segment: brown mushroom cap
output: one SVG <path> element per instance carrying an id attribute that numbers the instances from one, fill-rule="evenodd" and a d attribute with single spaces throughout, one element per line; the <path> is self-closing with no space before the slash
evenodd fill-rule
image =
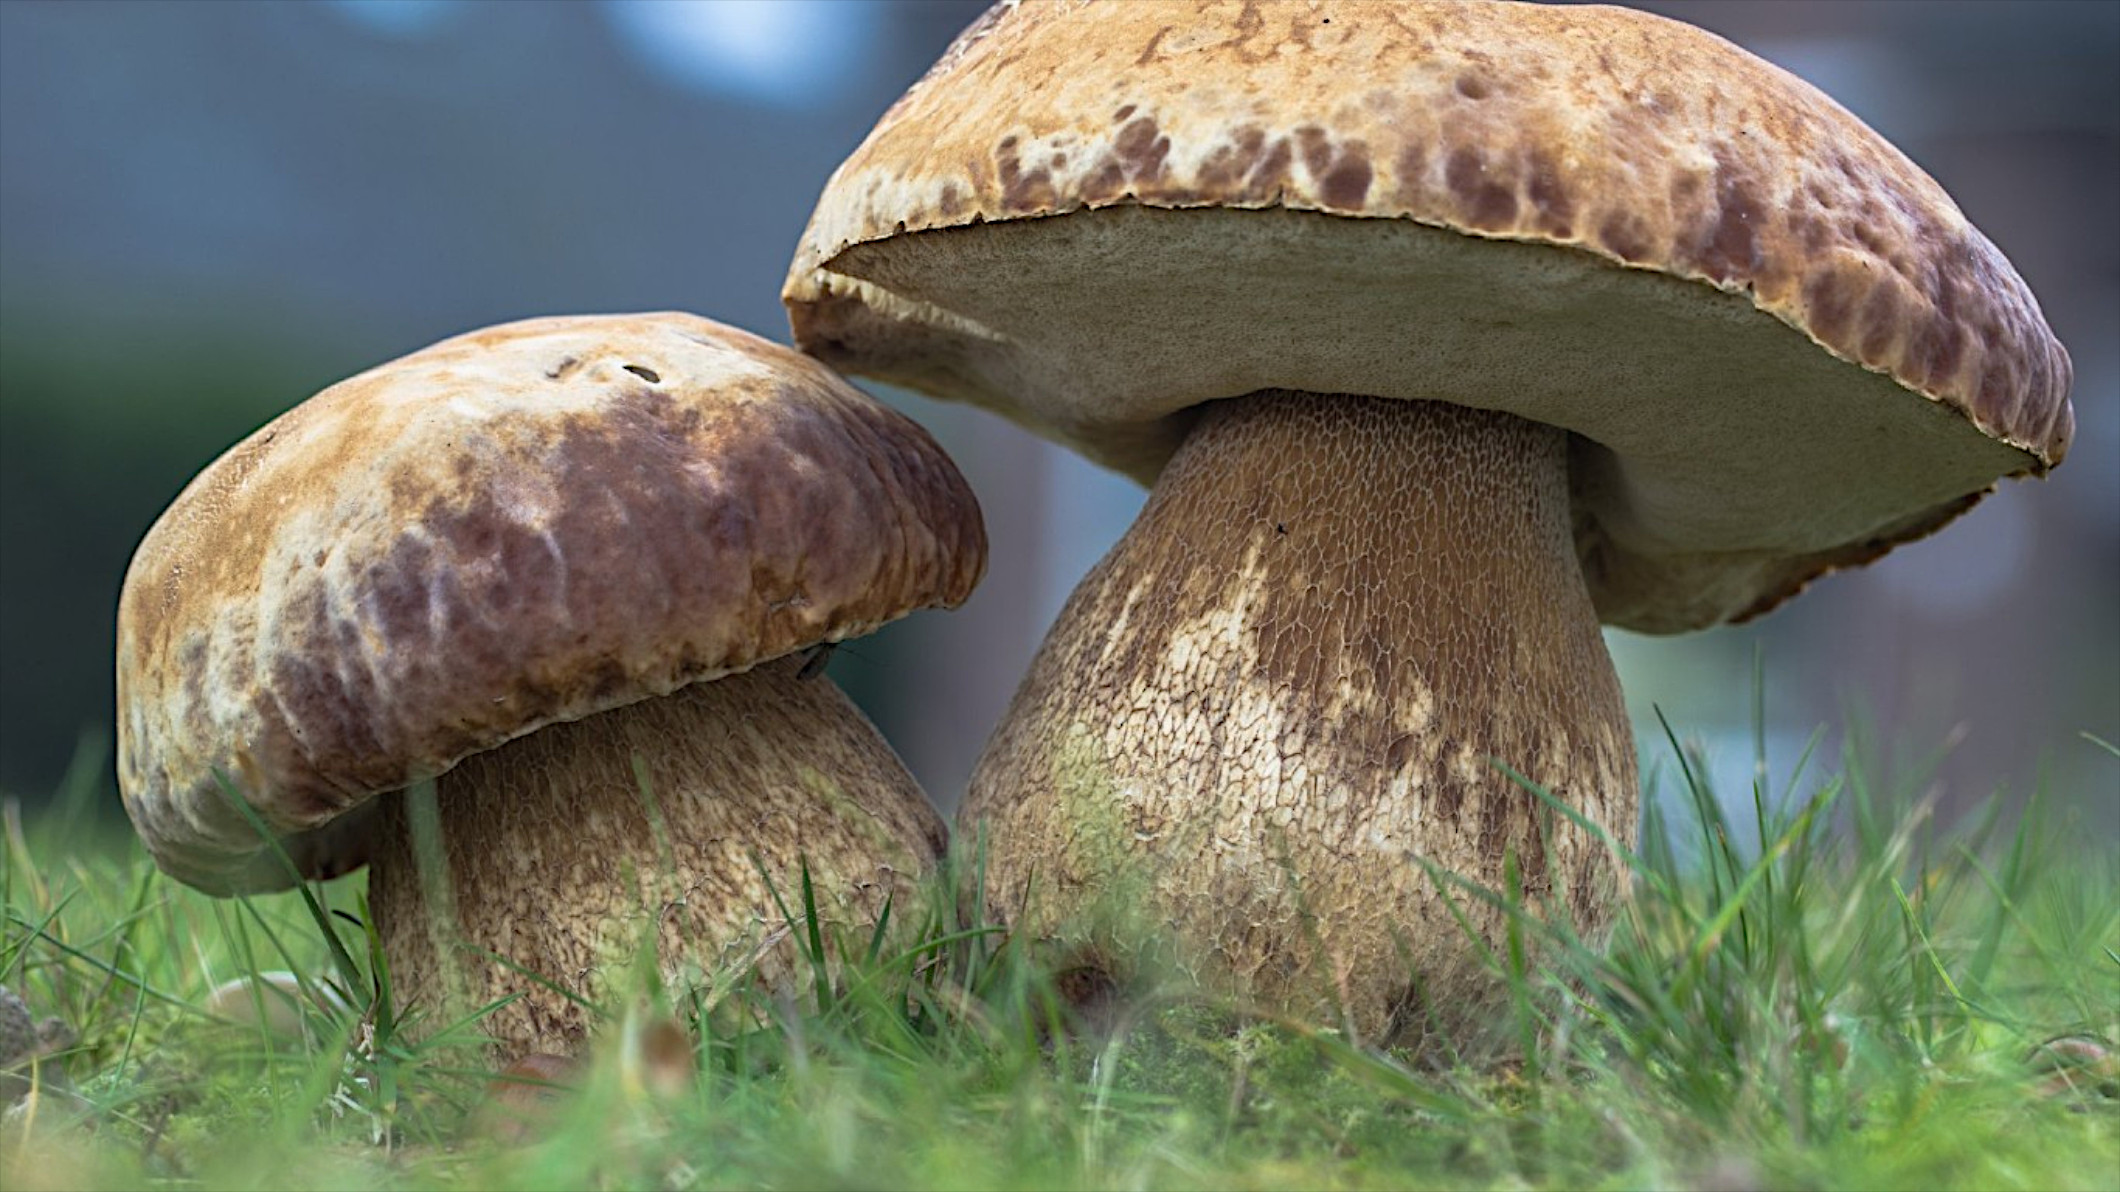
<path id="1" fill-rule="evenodd" d="M 889 113 L 833 177 L 801 243 L 785 291 L 799 345 L 837 367 L 986 406 L 1148 483 L 1171 457 L 1200 402 L 1268 389 L 1442 400 L 1510 413 L 1572 431 L 1576 542 L 1600 618 L 1628 628 L 1669 633 L 1764 612 L 1826 570 L 1867 561 L 1958 516 L 2002 476 L 2040 473 L 2061 461 L 2071 437 L 2070 364 L 2022 279 L 1931 178 L 1829 97 L 1720 38 L 1675 21 L 1623 9 L 1506 4 L 1130 2 L 997 4 Z"/>
<path id="2" fill-rule="evenodd" d="M 269 825 L 306 877 L 332 876 L 366 861 L 369 801 L 535 729 L 661 695 L 820 643 L 855 637 L 920 607 L 961 604 L 984 569 L 984 531 L 965 483 L 926 433 L 803 356 L 693 315 L 534 318 L 455 337 L 332 386 L 249 436 L 198 476 L 149 531 L 133 559 L 120 601 L 117 658 L 120 780 L 127 808 L 158 864 L 183 881 L 213 892 L 285 887 L 289 875 L 223 791 L 224 778 Z"/>

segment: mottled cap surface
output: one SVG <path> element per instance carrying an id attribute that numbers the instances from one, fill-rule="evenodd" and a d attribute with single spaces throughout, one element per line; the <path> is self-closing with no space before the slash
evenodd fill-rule
<path id="1" fill-rule="evenodd" d="M 2069 363 L 2023 280 L 1932 179 L 1857 119 L 1809 85 L 1707 32 L 1629 9 L 1474 3 L 1186 0 L 1026 0 L 993 8 L 889 112 L 831 180 L 800 245 L 785 290 L 798 345 L 838 367 L 988 407 L 1148 483 L 1168 460 L 1198 403 L 1269 388 L 1443 400 L 1514 413 L 1571 430 L 1578 550 L 1604 620 L 1647 631 L 1678 631 L 1763 612 L 1824 571 L 1866 561 L 1959 515 L 2003 476 L 2041 473 L 2063 459 L 2073 430 Z"/>
<path id="2" fill-rule="evenodd" d="M 531 319 L 455 337 L 332 386 L 271 422 L 201 472 L 149 531 L 133 559 L 120 600 L 117 649 L 120 784 L 128 810 L 153 856 L 174 877 L 217 892 L 276 888 L 290 879 L 223 785 L 242 795 L 308 876 L 328 876 L 363 864 L 369 801 L 548 723 L 582 718 L 820 643 L 858 636 L 919 607 L 961 604 L 984 569 L 985 539 L 976 502 L 959 473 L 923 429 L 859 393 L 813 359 L 692 315 Z"/>

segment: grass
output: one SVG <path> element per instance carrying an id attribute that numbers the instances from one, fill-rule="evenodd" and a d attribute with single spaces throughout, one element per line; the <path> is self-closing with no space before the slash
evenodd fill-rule
<path id="1" fill-rule="evenodd" d="M 606 1036 L 573 1094 L 523 1085 L 497 1102 L 470 1024 L 429 1024 L 410 1042 L 361 916 L 359 881 L 237 902 L 209 900 L 156 875 L 135 846 L 96 833 L 88 766 L 36 824 L 6 819 L 0 980 L 79 1035 L 60 1063 L 73 1091 L 42 1090 L 0 1126 L 0 1184 L 8 1188 L 710 1188 L 2114 1188 L 2120 1181 L 2120 1071 L 2101 1049 L 2120 1037 L 2120 868 L 2110 836 L 2039 805 L 1939 831 L 1905 785 L 1881 785 L 1856 763 L 1834 778 L 1756 774 L 1749 823 L 1738 825 L 1674 739 L 1670 761 L 1651 773 L 1677 810 L 1654 798 L 1633 867 L 1635 894 L 1612 941 L 1596 949 L 1527 915 L 1491 957 L 1513 994 L 1515 1051 L 1502 1065 L 1464 1066 L 1355 1046 L 1332 1031 L 1245 1017 L 1174 992 L 1146 995 L 1100 1031 L 1069 1022 L 1049 976 L 999 931 L 965 927 L 943 879 L 894 914 L 918 917 L 917 946 L 890 955 L 874 940 L 827 941 L 803 929 L 802 890 L 788 890 L 794 932 L 818 979 L 781 995 L 740 985 L 675 997 L 644 976 L 605 1008 Z M 199 1008 L 217 982 L 274 968 L 332 983 L 346 1008 L 313 1013 L 303 1043 L 209 1020 Z M 1457 899 L 1501 897 L 1436 876 Z M 828 974 L 821 951 L 857 958 Z"/>

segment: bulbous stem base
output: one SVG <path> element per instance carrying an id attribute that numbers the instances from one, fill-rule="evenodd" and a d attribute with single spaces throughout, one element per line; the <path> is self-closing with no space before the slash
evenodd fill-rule
<path id="1" fill-rule="evenodd" d="M 1565 432 L 1504 415 L 1437 403 L 1267 392 L 1212 405 L 1160 479 L 1137 523 L 1074 591 L 975 771 L 959 830 L 985 834 L 988 901 L 1017 926 L 1126 981 L 1159 954 L 1216 989 L 1270 1010 L 1353 1027 L 1364 1039 L 1473 1036 L 1495 991 L 1447 904 L 1452 899 L 1490 946 L 1500 940 L 1505 917 L 1464 888 L 1434 880 L 1422 861 L 1499 892 L 1514 878 L 1534 915 L 1564 916 L 1593 937 L 1609 924 L 1618 892 L 1615 860 L 1592 835 L 1553 813 L 1493 763 L 1506 763 L 1621 841 L 1632 839 L 1638 799 L 1635 756 L 1621 693 L 1573 551 Z"/>
<path id="2" fill-rule="evenodd" d="M 553 725 L 460 764 L 435 783 L 432 830 L 421 829 L 418 791 L 392 797 L 381 815 L 369 891 L 401 1007 L 421 1010 L 431 1025 L 515 993 L 522 996 L 480 1023 L 501 1057 L 576 1050 L 595 1023 L 585 1008 L 490 958 L 496 954 L 569 992 L 597 1002 L 614 983 L 606 976 L 646 956 L 670 989 L 753 978 L 781 988 L 809 976 L 801 951 L 802 872 L 807 865 L 826 941 L 841 936 L 863 947 L 887 898 L 905 901 L 944 847 L 944 825 L 886 742 L 828 678 L 800 678 L 800 655 L 580 721 Z M 893 920 L 920 917 L 901 904 Z"/>

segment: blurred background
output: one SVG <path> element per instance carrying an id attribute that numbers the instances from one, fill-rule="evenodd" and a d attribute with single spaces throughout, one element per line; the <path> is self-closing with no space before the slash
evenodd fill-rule
<path id="1" fill-rule="evenodd" d="M 342 376 L 471 327 L 537 314 L 683 308 L 786 341 L 779 291 L 788 258 L 827 174 L 980 8 L 976 0 L 584 0 L 572 3 L 370 0 L 257 3 L 0 2 L 0 792 L 34 806 L 64 783 L 95 785 L 118 816 L 110 765 L 112 622 L 132 546 L 182 484 L 209 459 L 277 412 Z M 2120 766 L 2080 736 L 2120 740 L 2120 193 L 2120 3 L 1730 1 L 1641 5 L 1711 29 L 1818 84 L 1935 174 L 2029 280 L 2075 360 L 2079 436 L 2069 462 L 2046 481 L 2011 483 L 1946 533 L 1834 578 L 1760 624 L 1666 639 L 1610 635 L 1651 768 L 1671 768 L 1658 709 L 1731 791 L 1751 782 L 1755 656 L 1765 658 L 1767 751 L 1779 782 L 1816 732 L 1828 767 L 1851 725 L 1890 774 L 1959 810 L 2001 788 L 2017 798 L 2041 784 L 2120 837 Z M 954 806 L 982 742 L 1070 586 L 1126 528 L 1144 494 L 990 416 L 878 389 L 937 434 L 980 493 L 994 546 L 988 580 L 958 614 L 924 614 L 838 652 L 832 674 L 868 708 L 945 811 Z"/>

